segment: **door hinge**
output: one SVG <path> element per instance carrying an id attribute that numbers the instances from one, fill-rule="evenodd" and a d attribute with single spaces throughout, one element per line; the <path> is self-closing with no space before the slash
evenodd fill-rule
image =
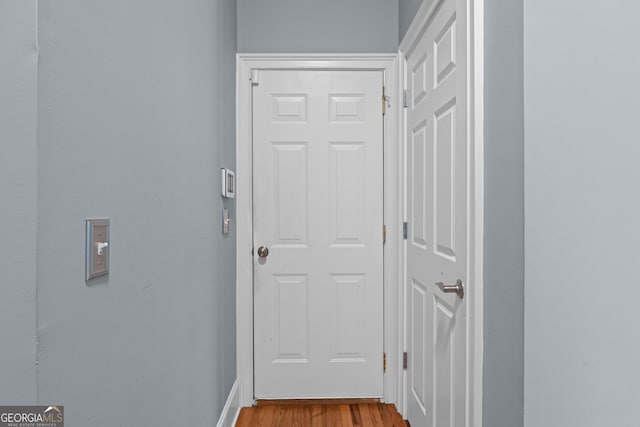
<path id="1" fill-rule="evenodd" d="M 390 97 L 386 95 L 386 90 L 385 86 L 383 86 L 382 91 L 382 114 L 385 115 L 386 113 L 386 109 L 389 108 L 390 108 Z"/>
<path id="2" fill-rule="evenodd" d="M 252 86 L 255 86 L 259 85 L 259 70 L 256 69 L 252 69 L 251 72 L 250 79 Z"/>
<path id="3" fill-rule="evenodd" d="M 403 352 L 403 370 L 407 370 L 408 364 L 408 356 L 407 352 Z"/>
<path id="4" fill-rule="evenodd" d="M 405 239 L 406 240 L 408 236 L 408 222 L 403 222 L 403 239 Z"/>
<path id="5" fill-rule="evenodd" d="M 404 108 L 408 108 L 407 96 L 407 92 L 405 89 L 403 92 L 403 106 Z"/>
<path id="6" fill-rule="evenodd" d="M 383 352 L 383 373 L 386 373 L 387 359 L 386 352 Z"/>
<path id="7" fill-rule="evenodd" d="M 386 243 L 386 234 L 387 232 L 386 225 L 383 225 L 383 244 Z"/>

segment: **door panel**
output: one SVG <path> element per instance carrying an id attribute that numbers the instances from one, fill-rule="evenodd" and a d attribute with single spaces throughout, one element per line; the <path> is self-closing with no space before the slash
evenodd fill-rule
<path id="1" fill-rule="evenodd" d="M 338 143 L 330 142 L 329 147 L 329 194 L 330 234 L 332 238 L 331 247 L 363 246 L 365 239 L 366 214 L 365 209 L 366 184 L 364 175 L 365 169 L 366 150 L 364 143 Z"/>
<path id="2" fill-rule="evenodd" d="M 407 111 L 407 213 L 409 232 L 407 243 L 408 329 L 408 384 L 407 397 L 408 419 L 413 426 L 462 427 L 466 422 L 466 328 L 467 304 L 454 293 L 445 293 L 436 285 L 437 281 L 452 286 L 459 278 L 465 285 L 467 278 L 467 248 L 468 192 L 467 137 L 466 4 L 465 0 L 443 0 L 428 23 L 424 32 L 413 49 L 406 56 L 408 106 Z"/>
<path id="3" fill-rule="evenodd" d="M 306 245 L 308 221 L 307 200 L 308 191 L 307 162 L 307 144 L 286 143 L 274 143 L 271 148 L 273 156 L 275 177 L 274 175 L 273 195 L 275 204 L 274 223 L 275 236 L 272 247 L 288 247 Z"/>
<path id="4" fill-rule="evenodd" d="M 383 203 L 383 137 L 381 101 L 383 77 L 379 71 L 317 71 L 272 70 L 260 72 L 259 85 L 253 87 L 254 237 L 254 248 L 264 246 L 270 250 L 267 257 L 254 256 L 254 349 L 255 397 L 264 399 L 303 398 L 382 397 L 383 305 L 382 245 Z"/>

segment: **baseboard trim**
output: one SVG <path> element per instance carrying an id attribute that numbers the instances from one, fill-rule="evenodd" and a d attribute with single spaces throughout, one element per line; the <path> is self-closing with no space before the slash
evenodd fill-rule
<path id="1" fill-rule="evenodd" d="M 218 420 L 217 427 L 234 427 L 236 423 L 241 407 L 240 403 L 239 386 L 237 378 L 230 391 L 224 407 Z"/>
<path id="2" fill-rule="evenodd" d="M 381 398 L 346 398 L 342 399 L 336 398 L 331 398 L 329 399 L 285 399 L 263 400 L 257 400 L 255 406 L 288 406 L 311 405 L 341 405 L 364 404 L 377 404 L 381 403 Z"/>

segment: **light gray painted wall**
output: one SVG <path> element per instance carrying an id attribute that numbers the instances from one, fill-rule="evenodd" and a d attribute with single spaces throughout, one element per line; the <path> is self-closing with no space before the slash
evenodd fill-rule
<path id="1" fill-rule="evenodd" d="M 37 17 L 35 0 L 14 1 L 10 0 L 0 0 L 0 291 L 0 404 L 25 404 L 36 403 L 36 253 L 37 175 L 37 136 L 36 131 L 37 109 Z"/>
<path id="2" fill-rule="evenodd" d="M 234 0 L 160 0 L 89 2 L 82 0 L 41 1 L 39 13 L 41 59 L 39 73 L 38 270 L 39 402 L 64 403 L 69 426 L 154 425 L 163 426 L 215 424 L 235 377 L 235 229 L 228 238 L 221 235 L 220 166 L 234 167 L 234 86 L 236 15 Z M 84 284 L 84 218 L 103 217 L 111 218 L 110 276 Z"/>
<path id="3" fill-rule="evenodd" d="M 398 42 L 398 0 L 238 0 L 238 51 L 245 53 L 263 53 L 267 52 L 288 53 L 340 53 L 397 52 Z"/>
<path id="4" fill-rule="evenodd" d="M 485 0 L 485 51 L 484 122 L 485 176 L 484 280 L 484 362 L 483 425 L 494 427 L 517 427 L 523 425 L 524 325 L 524 162 L 523 85 L 523 0 Z"/>
<path id="5" fill-rule="evenodd" d="M 415 16 L 418 10 L 424 1 L 422 0 L 398 0 L 399 10 L 399 41 L 403 41 L 402 40 Z M 432 4 L 433 0 L 424 0 Z"/>
<path id="6" fill-rule="evenodd" d="M 637 426 L 640 389 L 640 331 L 636 304 L 640 297 L 637 269 L 639 258 L 640 229 L 638 225 L 640 168 L 640 128 L 637 121 L 640 108 L 640 57 L 638 51 L 640 3 L 627 1 L 600 2 L 535 0 L 525 2 L 524 14 L 525 138 L 526 239 L 525 358 L 525 426 L 530 427 L 564 427 Z"/>

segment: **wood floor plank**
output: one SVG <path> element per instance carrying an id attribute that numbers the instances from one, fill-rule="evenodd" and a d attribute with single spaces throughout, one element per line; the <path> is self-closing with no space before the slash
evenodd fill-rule
<path id="1" fill-rule="evenodd" d="M 269 427 L 274 425 L 274 420 L 275 408 L 257 408 L 256 415 L 257 413 L 256 422 L 256 427 Z"/>
<path id="2" fill-rule="evenodd" d="M 293 413 L 293 425 L 300 426 L 306 425 L 307 426 L 311 426 L 311 408 L 309 405 L 305 405 L 298 408 L 299 407 L 291 406 Z"/>
<path id="3" fill-rule="evenodd" d="M 402 418 L 393 405 L 384 405 L 383 422 L 385 426 L 392 427 L 407 427 L 407 422 L 404 420 Z"/>
<path id="4" fill-rule="evenodd" d="M 342 405 L 338 405 L 340 418 L 340 425 L 344 426 L 345 427 L 349 427 L 353 426 L 350 408 L 350 405 L 346 404 L 340 404 Z"/>
<path id="5" fill-rule="evenodd" d="M 353 405 L 349 405 L 351 416 L 352 423 L 354 427 L 362 427 L 362 422 L 360 414 L 359 405 L 355 405 L 351 404 Z"/>
<path id="6" fill-rule="evenodd" d="M 242 409 L 236 424 L 237 427 L 407 427 L 407 423 L 402 418 L 393 405 L 379 403 L 342 403 L 322 404 L 315 401 L 311 404 L 301 404 L 297 402 L 293 404 L 287 404 L 283 401 L 278 405 L 262 405 Z"/>
<path id="7" fill-rule="evenodd" d="M 368 406 L 369 410 L 371 416 L 372 426 L 380 426 L 380 427 L 384 426 L 383 419 L 382 421 L 382 416 L 380 404 L 376 404 L 378 405 L 370 405 Z"/>
<path id="8" fill-rule="evenodd" d="M 326 415 L 327 426 L 343 427 L 340 422 L 340 413 L 339 405 L 327 405 L 324 407 Z"/>
<path id="9" fill-rule="evenodd" d="M 315 405 L 310 405 L 311 417 L 311 422 L 310 427 L 327 427 L 326 420 L 326 413 L 323 408 L 323 405 L 317 404 L 313 404 Z"/>
<path id="10" fill-rule="evenodd" d="M 361 418 L 362 426 L 364 427 L 373 425 L 373 423 L 370 412 L 369 407 L 369 405 L 358 405 L 359 413 Z"/>
<path id="11" fill-rule="evenodd" d="M 242 408 L 239 415 L 236 423 L 236 427 L 246 427 L 254 425 L 253 422 L 253 415 L 256 413 L 255 408 Z"/>
<path id="12" fill-rule="evenodd" d="M 286 405 L 276 406 L 274 408 L 275 412 L 274 417 L 274 425 L 287 426 L 292 426 L 292 412 L 289 411 L 291 407 Z M 288 416 L 291 415 L 291 418 Z"/>

